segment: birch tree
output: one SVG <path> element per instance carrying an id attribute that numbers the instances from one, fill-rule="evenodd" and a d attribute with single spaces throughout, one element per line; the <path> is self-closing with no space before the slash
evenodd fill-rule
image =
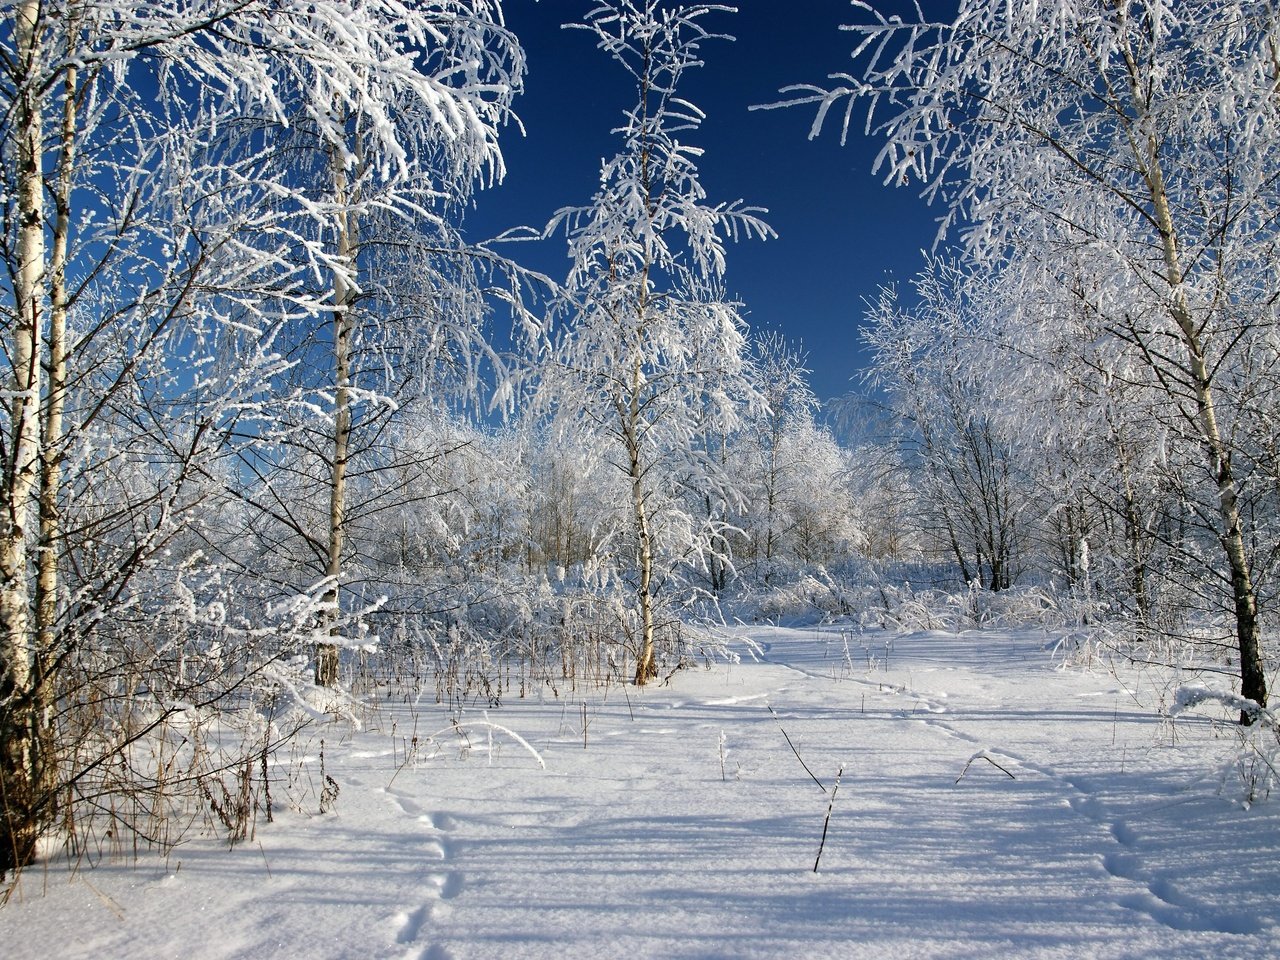
<path id="1" fill-rule="evenodd" d="M 401 404 L 436 393 L 444 369 L 453 368 L 463 386 L 473 388 L 481 360 L 489 354 L 483 336 L 485 272 L 497 259 L 463 242 L 460 217 L 476 188 L 500 180 L 505 170 L 497 140 L 523 79 L 523 51 L 503 24 L 499 5 L 489 0 L 435 0 L 410 7 L 382 1 L 345 4 L 343 29 L 319 28 L 316 35 L 332 44 L 342 65 L 308 56 L 308 47 L 263 62 L 288 111 L 275 125 L 293 190 L 279 200 L 284 210 L 300 203 L 316 213 L 315 229 L 309 239 L 328 279 L 326 324 L 297 324 L 296 365 L 283 389 L 303 399 L 285 446 L 266 456 L 278 463 L 301 454 L 298 469 L 323 473 L 307 494 L 326 500 L 323 521 L 304 517 L 266 483 L 247 493 L 251 500 L 265 495 L 269 516 L 283 521 L 315 557 L 308 567 L 325 585 L 323 622 L 318 627 L 314 681 L 325 687 L 336 682 L 339 651 L 344 642 L 343 597 L 350 514 L 349 479 L 352 468 L 378 470 L 380 454 L 372 451 Z M 266 475 L 273 470 L 265 460 L 258 468 Z"/>
<path id="2" fill-rule="evenodd" d="M 1105 269 L 1087 300 L 1117 344 L 1133 345 L 1150 369 L 1164 406 L 1201 453 L 1184 478 L 1189 488 L 1207 487 L 1233 617 L 1243 697 L 1265 706 L 1267 694 L 1259 627 L 1257 565 L 1251 519 L 1241 507 L 1241 487 L 1249 483 L 1249 457 L 1233 440 L 1242 402 L 1253 391 L 1234 376 L 1273 324 L 1277 292 L 1277 137 L 1278 23 L 1275 5 L 1249 0 L 1052 0 L 993 4 L 964 0 L 951 22 L 902 22 L 857 2 L 862 19 L 851 27 L 859 73 L 835 75 L 831 84 L 791 88 L 792 102 L 817 105 L 814 133 L 841 108 L 845 135 L 860 103 L 867 106 L 867 125 L 885 139 L 876 166 L 887 183 L 921 182 L 926 196 L 946 203 L 949 222 L 962 223 L 968 253 L 989 266 L 1011 253 L 1052 262 L 1061 251 L 1087 249 Z"/>
<path id="3" fill-rule="evenodd" d="M 701 65 L 701 46 L 717 37 L 703 23 L 730 8 L 709 4 L 676 5 L 650 0 L 614 0 L 596 6 L 581 25 L 633 80 L 637 97 L 617 131 L 623 142 L 619 152 L 602 166 L 599 187 L 590 205 L 559 210 L 546 232 L 566 231 L 572 263 L 565 285 L 564 320 L 542 373 L 539 402 L 563 421 L 577 421 L 595 437 L 598 451 L 625 477 L 629 491 L 628 548 L 622 562 L 635 588 L 635 681 L 642 685 L 658 675 L 656 633 L 661 624 L 660 600 L 675 587 L 681 568 L 712 552 L 715 530 L 682 508 L 681 487 L 702 470 L 693 451 L 694 439 L 709 413 L 730 429 L 743 405 L 757 398 L 745 374 L 745 324 L 722 290 L 726 238 L 771 236 L 756 210 L 737 203 L 710 203 L 700 182 L 696 162 L 703 152 L 682 139 L 696 131 L 703 114 L 677 92 L 687 71 Z"/>
<path id="4" fill-rule="evenodd" d="M 151 74 L 144 84 L 159 95 L 140 98 L 132 85 L 145 71 L 137 57 L 144 52 L 161 64 L 199 30 L 203 14 L 215 21 L 227 15 L 213 4 L 200 13 L 157 6 L 142 14 L 133 7 L 18 3 L 0 6 L 0 90 L 8 106 L 0 130 L 0 147 L 5 157 L 5 279 L 0 314 L 9 365 L 4 417 L 4 466 L 0 482 L 0 678 L 0 777 L 5 817 L 0 873 L 29 859 L 41 826 L 52 818 L 55 736 L 52 729 L 57 675 L 77 643 L 163 538 L 146 519 L 135 527 L 138 540 L 105 581 L 89 570 L 70 603 L 60 581 L 61 568 L 72 555 L 65 532 L 69 523 L 85 541 L 103 530 L 85 522 L 83 485 L 71 496 L 63 490 L 69 460 L 81 478 L 110 457 L 110 442 L 87 460 L 72 453 L 88 449 L 84 440 L 136 397 L 135 387 L 152 379 L 156 361 L 190 319 L 194 291 L 249 280 L 264 264 L 228 252 L 223 224 L 211 224 L 167 191 L 177 131 L 189 132 L 181 112 L 166 126 L 164 85 Z M 158 500 L 115 508 L 113 522 L 120 528 L 151 511 L 182 487 L 180 468 Z M 205 452 L 208 421 L 187 453 Z M 117 450 L 128 445 L 124 436 L 113 436 Z M 141 420 L 137 408 L 124 424 Z M 185 453 L 172 462 L 193 462 Z"/>

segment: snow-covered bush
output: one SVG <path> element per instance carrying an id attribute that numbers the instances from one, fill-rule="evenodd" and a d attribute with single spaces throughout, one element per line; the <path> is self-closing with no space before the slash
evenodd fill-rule
<path id="1" fill-rule="evenodd" d="M 46 770 L 45 797 L 57 812 L 44 843 L 47 853 L 59 848 L 69 861 L 93 863 L 105 856 L 173 846 L 193 831 L 216 833 L 233 843 L 243 839 L 282 802 L 302 803 L 296 787 L 277 763 L 276 754 L 321 710 L 310 703 L 305 652 L 314 641 L 316 595 L 281 604 L 268 603 L 252 581 L 241 580 L 196 556 L 180 563 L 155 562 L 136 572 L 127 595 L 118 597 L 111 616 L 82 639 L 62 662 L 51 691 L 49 726 L 56 734 L 57 753 Z"/>
<path id="2" fill-rule="evenodd" d="M 1249 723 L 1236 725 L 1234 737 L 1230 739 L 1230 755 L 1220 767 L 1223 792 L 1246 808 L 1269 798 L 1280 785 L 1280 714 L 1274 709 L 1262 708 L 1255 702 L 1232 692 L 1217 690 L 1199 682 L 1181 685 L 1176 691 L 1169 715 L 1174 717 L 1191 710 L 1217 707 L 1230 715 L 1227 719 L 1234 721 L 1237 717 Z"/>
<path id="3" fill-rule="evenodd" d="M 729 605 L 737 617 L 747 622 L 799 623 L 836 621 L 848 618 L 857 612 L 856 597 L 822 569 L 769 585 L 748 586 L 741 590 Z"/>

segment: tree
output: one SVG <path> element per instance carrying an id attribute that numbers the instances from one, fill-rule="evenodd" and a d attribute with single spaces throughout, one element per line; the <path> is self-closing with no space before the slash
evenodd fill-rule
<path id="1" fill-rule="evenodd" d="M 760 337 L 756 347 L 759 384 L 765 403 L 764 412 L 755 425 L 755 439 L 761 460 L 760 478 L 763 497 L 763 580 L 766 585 L 772 582 L 776 555 L 787 524 L 784 518 L 790 494 L 794 494 L 794 474 L 804 469 L 804 455 L 788 458 L 785 441 L 788 435 L 803 428 L 812 427 L 817 401 L 807 383 L 805 359 L 800 351 L 787 345 L 777 333 Z"/>
<path id="2" fill-rule="evenodd" d="M 1133 346 L 1150 370 L 1166 412 L 1201 454 L 1182 479 L 1195 500 L 1204 503 L 1223 565 L 1240 663 L 1241 693 L 1262 706 L 1267 698 L 1258 619 L 1258 564 L 1252 520 L 1239 499 L 1249 480 L 1251 454 L 1234 439 L 1250 387 L 1247 361 L 1270 335 L 1280 280 L 1274 270 L 1280 197 L 1274 175 L 1280 155 L 1276 8 L 1248 0 L 1075 0 L 994 4 L 965 0 L 952 23 L 904 23 L 857 3 L 866 18 L 852 27 L 862 76 L 840 75 L 834 87 L 793 87 L 794 101 L 818 104 L 815 133 L 835 105 L 845 102 L 845 134 L 856 103 L 869 103 L 869 120 L 887 140 L 876 163 L 886 182 L 922 181 L 927 197 L 945 200 L 953 219 L 969 221 L 964 237 L 967 253 L 990 268 L 1011 254 L 1053 264 L 1062 251 L 1088 251 L 1097 269 L 1083 305 L 1098 314 L 1114 343 Z"/>
<path id="3" fill-rule="evenodd" d="M 874 564 L 900 563 L 919 554 L 922 548 L 914 518 L 915 481 L 900 457 L 897 445 L 901 424 L 891 407 L 878 398 L 851 393 L 832 403 L 836 433 L 843 449 L 848 451 L 849 467 L 844 477 L 853 505 L 852 512 L 862 536 L 862 554 Z"/>
<path id="4" fill-rule="evenodd" d="M 1088 589 L 1096 590 L 1118 609 L 1131 612 L 1142 634 L 1155 619 L 1160 587 L 1179 564 L 1170 562 L 1184 546 L 1162 533 L 1182 511 L 1168 478 L 1169 454 L 1186 449 L 1175 431 L 1170 431 L 1150 369 L 1137 351 L 1112 339 L 1077 287 L 1063 282 L 1063 271 L 1047 273 L 1040 264 L 1010 262 L 990 286 L 993 318 L 986 325 L 986 349 L 968 365 L 999 390 L 1000 402 L 993 411 L 1003 434 L 1010 439 L 1039 500 L 1040 540 L 1051 576 L 1064 576 L 1073 588 L 1081 583 L 1087 558 L 1091 571 Z M 1083 283 L 1088 271 L 1080 267 L 1075 283 Z M 1179 455 L 1177 470 L 1186 467 Z"/>
<path id="5" fill-rule="evenodd" d="M 335 82 L 333 61 L 300 54 L 271 57 L 263 69 L 287 96 L 282 117 L 269 117 L 279 143 L 280 177 L 291 185 L 278 206 L 317 210 L 313 233 L 305 239 L 322 263 L 328 285 L 316 295 L 327 303 L 325 323 L 301 322 L 293 329 L 295 363 L 281 389 L 302 403 L 281 447 L 251 452 L 255 460 L 272 457 L 314 477 L 305 496 L 326 501 L 323 516 L 298 513 L 265 483 L 246 492 L 251 502 L 265 495 L 270 514 L 304 542 L 314 559 L 305 569 L 325 583 L 323 621 L 318 627 L 314 677 L 321 687 L 334 684 L 348 616 L 343 613 L 347 561 L 354 548 L 348 537 L 351 470 L 378 470 L 387 460 L 388 421 L 421 397 L 434 402 L 444 379 L 473 388 L 480 358 L 488 352 L 483 335 L 485 270 L 497 259 L 466 244 L 460 233 L 461 214 L 477 186 L 500 180 L 505 170 L 497 139 L 523 83 L 523 51 L 503 25 L 499 5 L 488 0 L 436 0 L 414 6 L 374 1 L 344 6 L 345 30 L 331 39 L 343 63 Z M 274 471 L 265 461 L 256 467 L 266 477 Z M 378 509 L 389 509 L 391 501 L 383 494 Z"/>
<path id="6" fill-rule="evenodd" d="M 624 562 L 635 582 L 636 683 L 647 683 L 657 672 L 655 637 L 660 595 L 682 568 L 713 553 L 717 525 L 692 516 L 682 507 L 681 486 L 707 477 L 706 460 L 693 454 L 694 434 L 713 417 L 728 428 L 756 394 L 746 378 L 744 323 L 720 288 L 726 238 L 772 235 L 755 211 L 738 203 L 712 205 L 705 196 L 695 163 L 702 151 L 680 141 L 682 133 L 696 130 L 702 113 L 676 93 L 686 71 L 700 65 L 701 44 L 716 37 L 702 25 L 706 18 L 729 8 L 706 4 L 668 6 L 655 0 L 612 0 L 594 7 L 581 25 L 635 81 L 637 98 L 618 132 L 624 142 L 619 153 L 603 164 L 599 187 L 590 206 L 559 210 L 545 233 L 566 230 L 572 262 L 560 310 L 565 316 L 539 387 L 540 403 L 563 420 L 578 421 L 597 438 L 598 450 L 625 476 L 629 490 L 629 548 Z"/>
<path id="7" fill-rule="evenodd" d="M 991 306 L 954 266 L 935 263 L 916 280 L 918 306 L 901 308 L 894 289 L 886 289 L 868 315 L 871 322 L 865 337 L 875 351 L 873 380 L 889 394 L 904 427 L 899 438 L 903 457 L 915 467 L 919 485 L 917 501 L 925 525 L 924 532 L 940 551 L 951 554 L 964 581 L 995 592 L 1013 586 L 1024 553 L 1029 507 L 1021 465 L 994 417 L 998 405 L 992 384 L 972 369 L 973 341 Z"/>
<path id="8" fill-rule="evenodd" d="M 791 581 L 798 574 L 816 566 L 827 566 L 850 557 L 863 540 L 847 483 L 850 460 L 827 429 L 814 420 L 819 405 L 808 385 L 804 354 L 777 333 L 766 333 L 755 340 L 750 374 L 763 401 L 747 413 L 736 432 L 724 439 L 719 458 L 720 468 L 729 475 L 729 487 L 737 491 L 737 502 L 723 504 L 721 516 L 730 526 L 726 539 L 734 562 L 733 572 L 750 586 L 776 587 Z"/>
<path id="9" fill-rule="evenodd" d="M 198 106 L 173 109 L 174 72 L 191 81 L 208 79 L 194 55 L 197 33 L 231 13 L 213 4 L 195 7 L 15 3 L 0 7 L 0 92 L 7 105 L 0 133 L 4 164 L 4 281 L 0 307 L 9 371 L 4 416 L 4 467 L 0 475 L 0 778 L 5 820 L 0 846 L 0 874 L 29 860 L 40 830 L 53 817 L 57 783 L 56 698 L 61 677 L 85 637 L 126 597 L 131 580 L 164 543 L 189 494 L 194 469 L 211 454 L 216 424 L 226 413 L 216 387 L 183 414 L 194 432 L 168 422 L 160 383 L 172 385 L 174 372 L 203 338 L 193 301 L 232 285 L 243 295 L 270 275 L 286 291 L 290 281 L 272 264 L 280 233 L 261 223 L 257 256 L 248 256 L 228 239 L 244 222 L 211 218 L 210 169 L 181 160 Z M 132 450 L 143 429 L 162 431 L 173 428 L 155 443 L 162 468 L 133 498 L 107 507 L 96 500 L 123 450 Z M 105 555 L 121 549 L 112 562 L 75 565 L 79 545 L 97 542 Z M 61 583 L 68 566 L 81 575 L 72 584 Z"/>

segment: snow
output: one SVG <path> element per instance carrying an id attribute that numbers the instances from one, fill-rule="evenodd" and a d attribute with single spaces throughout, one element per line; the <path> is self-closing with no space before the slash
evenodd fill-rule
<path id="1" fill-rule="evenodd" d="M 895 636 L 888 666 L 847 657 L 839 628 L 751 629 L 763 655 L 737 663 L 681 670 L 664 687 L 596 689 L 568 684 L 458 713 L 434 702 L 434 689 L 372 709 L 359 732 L 342 722 L 313 726 L 292 764 L 318 782 L 320 748 L 340 794 L 330 811 L 285 810 L 232 851 L 210 840 L 189 841 L 164 858 L 120 854 L 71 873 L 55 862 L 28 872 L 0 916 L 0 941 L 9 960 L 50 957 L 348 958 L 731 957 L 1280 957 L 1276 939 L 1280 885 L 1280 802 L 1242 807 L 1216 773 L 1237 735 L 1230 725 L 1199 715 L 1163 716 L 1178 680 L 1160 673 L 1062 670 L 1034 632 L 915 633 Z M 818 873 L 813 868 L 828 807 L 832 815 Z M 451 718 L 473 726 L 427 740 L 415 731 L 452 730 Z M 835 804 L 828 793 L 844 764 Z"/>

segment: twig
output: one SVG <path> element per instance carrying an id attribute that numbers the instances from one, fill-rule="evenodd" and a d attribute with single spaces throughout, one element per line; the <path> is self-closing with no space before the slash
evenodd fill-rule
<path id="1" fill-rule="evenodd" d="M 769 711 L 777 722 L 782 733 L 793 753 L 804 769 L 825 794 L 827 789 L 808 767 L 798 752 L 795 746 L 781 724 L 780 720 L 771 705 L 766 705 Z"/>
<path id="2" fill-rule="evenodd" d="M 270 867 L 265 851 L 260 840 L 257 843 L 265 865 L 268 876 L 268 878 L 272 878 L 272 873 Z"/>
<path id="3" fill-rule="evenodd" d="M 843 771 L 843 764 L 841 764 L 838 770 L 833 787 L 830 793 L 830 800 L 824 823 L 822 835 L 818 852 L 815 859 L 814 872 L 818 872 L 819 864 L 824 848 L 835 799 L 839 788 Z"/>
<path id="4" fill-rule="evenodd" d="M 1011 779 L 1016 779 L 1015 775 L 993 759 L 986 751 L 981 751 L 972 756 L 966 764 L 960 775 L 955 782 L 957 784 L 961 781 L 968 771 L 974 760 L 980 759 L 984 759 L 991 764 L 1004 773 Z"/>

